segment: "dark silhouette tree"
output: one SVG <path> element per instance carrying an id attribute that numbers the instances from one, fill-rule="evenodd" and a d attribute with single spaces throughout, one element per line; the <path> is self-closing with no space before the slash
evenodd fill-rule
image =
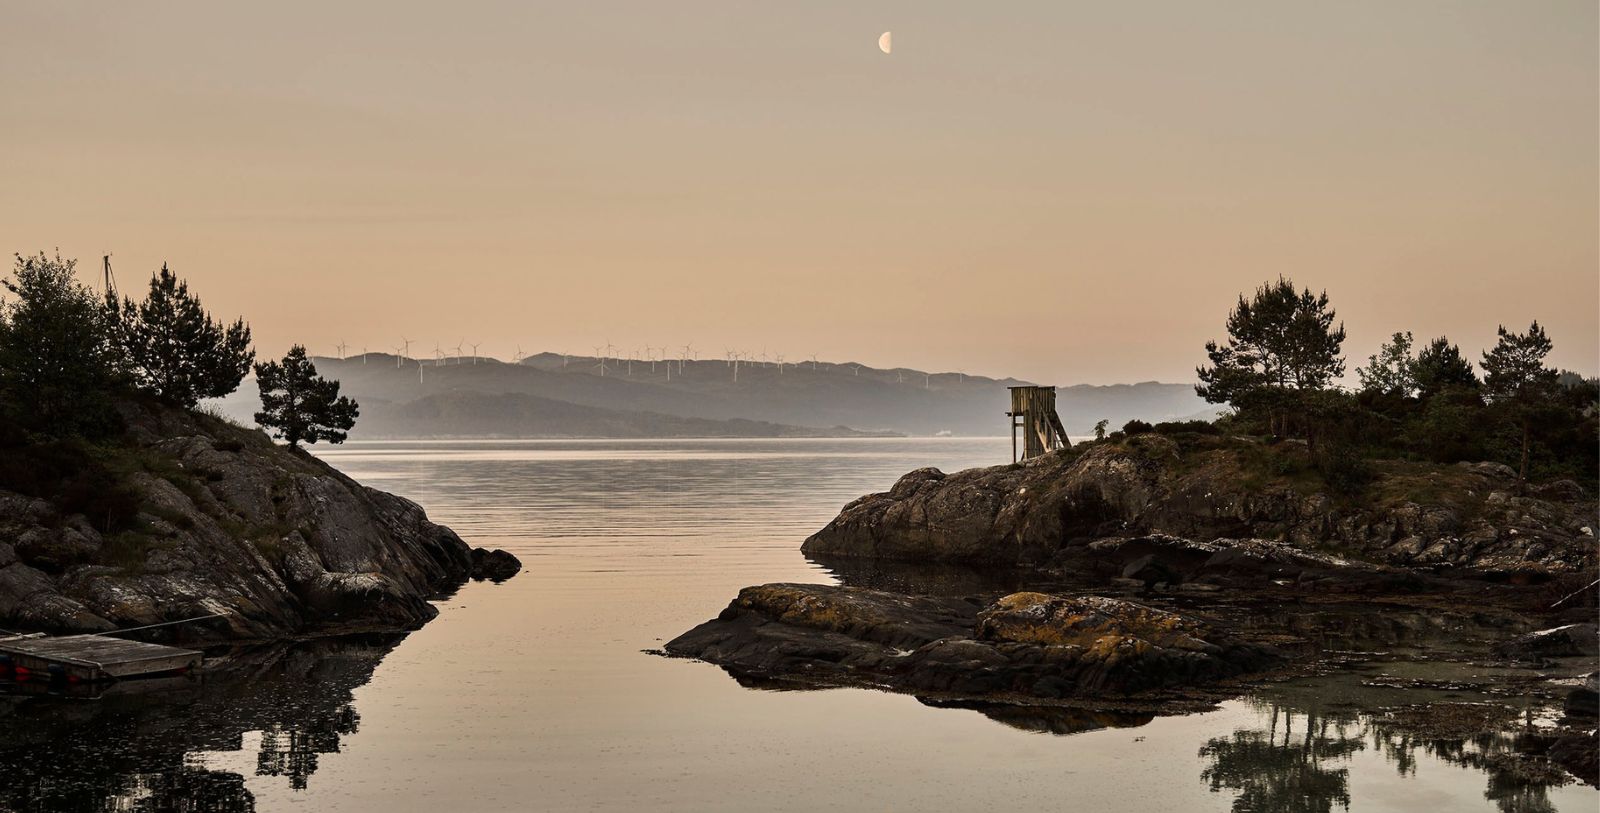
<path id="1" fill-rule="evenodd" d="M 1340 353 L 1345 334 L 1342 323 L 1334 328 L 1335 313 L 1325 292 L 1316 296 L 1308 289 L 1298 293 L 1292 281 L 1282 277 L 1275 283 L 1262 284 L 1250 301 L 1241 295 L 1226 324 L 1229 337 L 1225 345 L 1208 341 L 1206 348 L 1211 365 L 1198 367 L 1196 393 L 1211 403 L 1228 403 L 1243 412 L 1265 412 L 1273 434 L 1288 434 L 1288 416 L 1299 411 L 1305 394 L 1321 390 L 1344 373 L 1344 361 Z"/>
<path id="2" fill-rule="evenodd" d="M 147 297 L 140 303 L 127 298 L 119 306 L 114 299 L 109 302 L 134 386 L 182 407 L 194 407 L 201 399 L 224 396 L 236 390 L 254 360 L 249 327 L 240 319 L 227 326 L 213 319 L 186 285 L 164 266 L 151 278 Z"/>
<path id="3" fill-rule="evenodd" d="M 1521 433 L 1521 449 L 1519 478 L 1526 480 L 1532 435 L 1535 425 L 1549 416 L 1557 391 L 1559 375 L 1557 371 L 1545 365 L 1543 361 L 1554 345 L 1535 320 L 1526 334 L 1513 333 L 1499 326 L 1497 346 L 1483 354 L 1484 392 L 1493 407 L 1517 425 Z"/>
<path id="4" fill-rule="evenodd" d="M 15 299 L 0 302 L 0 402 L 16 423 L 50 435 L 89 434 L 107 430 L 115 423 L 109 399 L 117 384 L 117 352 L 107 316 L 96 294 L 75 279 L 75 260 L 48 257 L 41 252 L 37 257 L 17 255 L 12 277 L 3 282 L 4 289 Z"/>
<path id="5" fill-rule="evenodd" d="M 1412 366 L 1414 380 L 1420 396 L 1427 399 L 1450 389 L 1478 390 L 1481 385 L 1471 363 L 1463 355 L 1457 346 L 1450 343 L 1446 337 L 1438 337 L 1418 352 Z"/>
<path id="6" fill-rule="evenodd" d="M 332 443 L 343 443 L 359 412 L 357 403 L 339 394 L 339 382 L 319 377 L 303 346 L 295 345 L 281 361 L 254 365 L 263 407 L 254 420 L 296 448 L 302 441 L 309 444 L 324 440 Z"/>

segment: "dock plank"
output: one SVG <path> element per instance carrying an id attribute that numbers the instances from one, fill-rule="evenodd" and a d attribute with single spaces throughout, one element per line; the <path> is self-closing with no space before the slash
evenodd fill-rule
<path id="1" fill-rule="evenodd" d="M 18 666 L 42 672 L 55 665 L 73 676 L 86 680 L 98 680 L 174 671 L 199 666 L 203 654 L 193 650 L 97 635 L 75 635 L 55 637 L 0 638 L 0 654 L 7 655 Z"/>

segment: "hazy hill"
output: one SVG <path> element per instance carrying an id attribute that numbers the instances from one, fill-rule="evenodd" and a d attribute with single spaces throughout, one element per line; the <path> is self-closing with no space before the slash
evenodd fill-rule
<path id="1" fill-rule="evenodd" d="M 684 417 L 651 412 L 606 409 L 520 393 L 451 392 L 429 395 L 404 403 L 378 402 L 369 407 L 363 402 L 363 417 L 357 428 L 366 430 L 367 436 L 402 437 L 446 436 L 655 438 L 686 437 L 832 437 L 868 435 L 845 427 L 821 429 L 741 419 L 713 419 Z"/>
<path id="2" fill-rule="evenodd" d="M 397 360 L 394 355 L 376 353 L 344 359 L 316 358 L 319 372 L 342 382 L 345 392 L 363 404 L 355 436 L 467 435 L 644 437 L 649 436 L 787 436 L 847 433 L 830 427 L 911 434 L 1000 435 L 1007 431 L 1008 386 L 1024 383 L 1016 380 L 828 362 L 788 364 L 739 363 L 737 370 L 726 361 L 630 362 L 607 359 L 603 375 L 598 358 L 542 353 L 516 365 L 492 359 Z M 1060 388 L 1057 405 L 1070 434 L 1088 434 L 1102 417 L 1118 426 L 1134 416 L 1149 421 L 1183 419 L 1208 410 L 1189 385 L 1148 383 L 1107 386 L 1079 385 Z M 222 403 L 225 412 L 245 418 L 256 408 L 254 388 L 249 384 Z"/>

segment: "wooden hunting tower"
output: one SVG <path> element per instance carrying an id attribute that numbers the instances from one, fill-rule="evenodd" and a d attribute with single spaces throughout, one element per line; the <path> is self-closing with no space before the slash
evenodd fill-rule
<path id="1" fill-rule="evenodd" d="M 1020 460 L 1026 460 L 1056 449 L 1069 447 L 1070 443 L 1055 408 L 1056 388 L 1052 386 L 1010 386 L 1011 410 L 1006 413 L 1011 419 L 1013 454 L 1014 463 L 1018 460 L 1017 438 L 1020 430 L 1023 442 Z"/>

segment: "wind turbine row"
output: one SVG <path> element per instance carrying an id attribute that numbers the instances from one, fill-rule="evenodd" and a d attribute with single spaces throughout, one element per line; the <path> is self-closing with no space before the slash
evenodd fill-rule
<path id="1" fill-rule="evenodd" d="M 692 343 L 681 345 L 675 358 L 669 354 L 670 347 L 647 345 L 623 355 L 620 348 L 608 342 L 593 347 L 594 363 L 588 369 L 596 371 L 602 377 L 615 374 L 620 367 L 626 377 L 633 377 L 635 363 L 648 364 L 652 376 L 663 368 L 667 381 L 684 376 L 690 362 L 701 361 Z M 775 368 L 781 376 L 789 369 L 804 369 L 807 362 L 789 362 L 783 353 L 769 353 L 764 347 L 759 353 L 725 347 L 723 359 L 734 383 L 738 382 L 741 367 Z M 447 356 L 439 343 L 435 343 L 432 367 L 467 364 L 478 365 L 482 342 L 469 343 L 462 339 L 454 347 L 454 356 Z M 397 369 L 414 360 L 419 368 L 419 382 L 422 381 L 424 360 L 411 358 L 409 350 L 414 340 L 401 335 L 401 344 L 392 347 Z M 349 345 L 342 338 L 335 346 L 339 360 L 347 360 Z M 513 359 L 514 364 L 522 364 L 530 358 L 518 344 Z M 808 357 L 811 372 L 819 371 L 823 366 L 815 353 Z M 906 384 L 905 370 L 896 368 L 894 381 L 898 384 Z M 923 372 L 923 389 L 931 389 L 933 374 Z M 561 352 L 562 368 L 568 368 L 571 354 Z M 862 367 L 848 364 L 852 376 L 859 377 Z M 367 363 L 368 349 L 363 345 L 361 353 L 362 364 Z M 966 375 L 958 371 L 959 380 L 965 384 Z M 830 367 L 838 369 L 847 365 L 829 363 Z M 471 347 L 471 356 L 464 350 Z"/>

